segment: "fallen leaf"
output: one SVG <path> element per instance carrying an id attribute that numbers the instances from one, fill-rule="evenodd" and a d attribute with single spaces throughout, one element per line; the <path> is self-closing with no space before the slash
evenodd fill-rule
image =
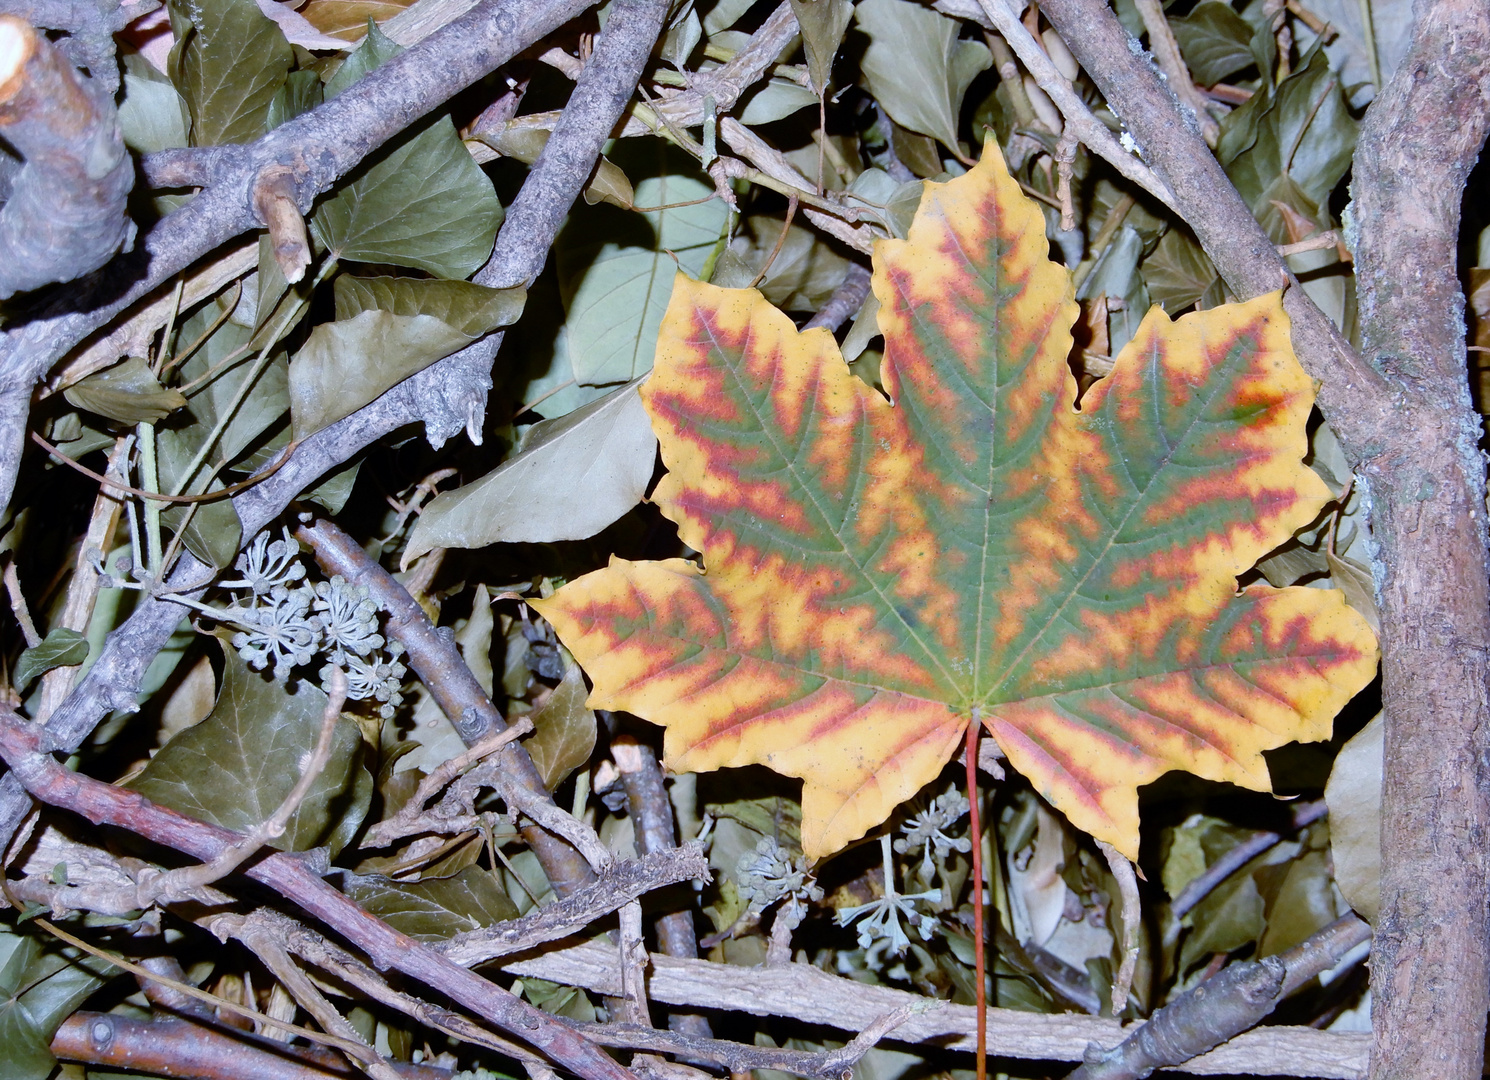
<path id="1" fill-rule="evenodd" d="M 402 557 L 403 568 L 433 548 L 480 548 L 496 542 L 544 542 L 589 538 L 639 503 L 653 475 L 657 443 L 633 383 L 565 416 L 533 425 L 516 455 L 489 474 L 462 487 L 437 495 L 421 513 Z"/>
<path id="2" fill-rule="evenodd" d="M 644 396 L 668 469 L 652 498 L 703 562 L 618 560 L 534 603 L 594 680 L 591 708 L 623 709 L 666 726 L 666 766 L 677 773 L 757 763 L 803 779 L 803 851 L 821 857 L 862 835 L 937 775 L 962 742 L 968 721 L 983 722 L 1015 768 L 1075 825 L 1137 857 L 1139 788 L 1174 768 L 1264 792 L 1271 787 L 1263 749 L 1328 737 L 1336 711 L 1375 675 L 1378 648 L 1368 625 L 1334 590 L 1256 586 L 1237 594 L 1237 576 L 1313 519 L 1331 493 L 1303 461 L 1313 385 L 1293 356 L 1279 294 L 1170 321 L 1157 307 L 1079 406 L 1068 361 L 1077 309 L 1066 270 L 1048 261 L 1044 215 L 1018 188 L 994 145 L 967 176 L 928 189 L 907 240 L 878 243 L 874 283 L 886 345 L 882 381 L 891 402 L 850 374 L 828 332 L 802 332 L 752 290 L 725 291 L 678 277 Z"/>
<path id="3" fill-rule="evenodd" d="M 1325 789 L 1325 799 L 1329 809 L 1330 835 L 1336 882 L 1348 903 L 1366 920 L 1374 923 L 1379 912 L 1381 859 L 1380 841 L 1382 788 L 1384 764 L 1384 723 L 1379 714 L 1341 748 Z"/>

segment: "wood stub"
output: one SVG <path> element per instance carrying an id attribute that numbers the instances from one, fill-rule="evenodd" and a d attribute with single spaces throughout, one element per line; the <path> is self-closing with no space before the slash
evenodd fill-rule
<path id="1" fill-rule="evenodd" d="M 126 215 L 125 203 L 133 182 L 133 167 L 124 147 L 111 97 L 77 72 L 67 59 L 29 24 L 12 16 L 0 16 L 0 132 L 25 161 L 0 216 L 0 299 L 55 282 L 70 281 L 103 265 L 132 237 L 133 226 Z"/>
<path id="2" fill-rule="evenodd" d="M 301 280 L 311 261 L 311 251 L 304 219 L 297 205 L 293 169 L 282 165 L 273 165 L 260 172 L 253 186 L 252 199 L 255 212 L 268 230 L 274 257 L 286 281 L 292 285 Z"/>
<path id="3" fill-rule="evenodd" d="M 22 20 L 13 16 L 0 16 L 0 103 L 9 102 L 20 90 L 24 83 L 21 73 L 36 51 L 38 36 L 33 28 Z"/>

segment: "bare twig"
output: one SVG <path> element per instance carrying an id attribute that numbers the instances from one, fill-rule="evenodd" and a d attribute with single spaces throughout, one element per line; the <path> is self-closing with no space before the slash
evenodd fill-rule
<path id="1" fill-rule="evenodd" d="M 695 843 L 651 853 L 634 860 L 617 861 L 599 875 L 595 881 L 572 894 L 519 918 L 464 933 L 435 947 L 449 959 L 468 968 L 563 938 L 648 892 L 682 881 L 710 879 L 701 843 Z"/>
<path id="2" fill-rule="evenodd" d="M 79 1011 L 65 1020 L 54 1036 L 50 1048 L 57 1058 L 104 1068 L 126 1068 L 152 1074 L 226 1080 L 343 1080 L 351 1075 L 342 1060 L 332 1060 L 308 1048 L 261 1041 L 242 1031 L 221 1029 L 183 1019 L 136 1020 L 114 1014 Z M 395 1063 L 393 1067 L 401 1080 L 450 1080 L 451 1071 L 430 1066 Z"/>
<path id="3" fill-rule="evenodd" d="M 541 788 L 537 791 L 505 774 L 495 778 L 498 790 L 510 808 L 524 814 L 545 830 L 564 839 L 583 856 L 595 873 L 601 873 L 614 862 L 614 858 L 590 826 L 557 807 L 548 792 Z"/>
<path id="4" fill-rule="evenodd" d="M 367 914 L 327 883 L 301 858 L 275 852 L 249 866 L 245 873 L 276 891 L 365 951 L 376 965 L 394 968 L 440 990 L 500 1028 L 524 1040 L 587 1080 L 632 1080 L 632 1074 L 580 1036 L 510 994 Z M 136 793 L 113 787 L 69 771 L 38 748 L 38 733 L 12 713 L 0 715 L 0 755 L 33 797 L 81 814 L 98 823 L 112 824 L 207 861 L 241 839 L 240 835 L 154 805 Z"/>
<path id="5" fill-rule="evenodd" d="M 1098 121 L 1020 20 L 1009 0 L 977 0 L 981 10 L 1013 50 L 1038 84 L 1055 103 L 1066 123 L 1089 148 L 1113 165 L 1118 172 L 1147 191 L 1166 205 L 1173 206 L 1174 197 L 1166 184 L 1141 161 L 1125 150 L 1107 128 Z"/>
<path id="6" fill-rule="evenodd" d="M 1097 839 L 1096 844 L 1106 859 L 1118 885 L 1121 904 L 1121 916 L 1123 957 L 1112 987 L 1111 1009 L 1114 1016 L 1121 1016 L 1127 1005 L 1139 955 L 1142 918 L 1139 891 L 1133 865 L 1114 846 Z"/>
<path id="7" fill-rule="evenodd" d="M 20 627 L 28 648 L 34 648 L 41 644 L 43 639 L 36 629 L 19 582 L 15 559 L 13 557 L 7 560 L 3 574 L 3 582 L 15 617 Z"/>
<path id="8" fill-rule="evenodd" d="M 625 1022 L 644 1027 L 651 1026 L 645 986 L 645 971 L 649 961 L 643 935 L 642 909 L 639 900 L 630 900 L 620 908 L 618 922 L 621 965 L 621 1018 Z"/>
<path id="9" fill-rule="evenodd" d="M 277 934 L 264 932 L 261 926 L 248 922 L 240 916 L 224 915 L 213 920 L 213 930 L 225 941 L 229 935 L 237 938 L 257 956 L 300 1006 L 326 1031 L 359 1048 L 354 1051 L 343 1046 L 349 1058 L 375 1080 L 398 1080 L 398 1075 L 319 991 L 311 979 L 292 961 Z"/>
<path id="10" fill-rule="evenodd" d="M 489 736 L 463 753 L 442 763 L 421 781 L 413 796 L 393 817 L 384 819 L 370 828 L 361 845 L 364 849 L 380 847 L 420 830 L 424 805 L 448 784 L 484 758 L 497 752 L 515 739 L 533 730 L 530 718 L 524 717 L 504 730 Z"/>

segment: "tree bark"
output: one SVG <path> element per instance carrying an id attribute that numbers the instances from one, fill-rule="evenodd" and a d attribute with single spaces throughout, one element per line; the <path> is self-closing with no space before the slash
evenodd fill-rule
<path id="1" fill-rule="evenodd" d="M 1490 706 L 1487 702 L 1486 648 L 1490 641 L 1490 562 L 1487 558 L 1485 460 L 1477 446 L 1482 428 L 1469 396 L 1462 294 L 1456 272 L 1462 193 L 1490 126 L 1490 7 L 1481 0 L 1418 0 L 1412 50 L 1367 113 L 1355 155 L 1352 187 L 1360 235 L 1355 251 L 1364 354 L 1412 404 L 1413 429 L 1401 431 L 1365 464 L 1378 557 L 1378 601 L 1384 633 L 1385 766 L 1382 813 L 1382 905 L 1373 948 L 1373 1078 L 1477 1078 L 1481 1075 L 1487 1009 L 1490 1005 L 1490 941 L 1487 937 L 1487 824 L 1490 818 Z"/>
<path id="2" fill-rule="evenodd" d="M 1490 615 L 1481 422 L 1469 402 L 1462 301 L 1455 270 L 1462 189 L 1490 124 L 1490 8 L 1481 0 L 1418 0 L 1413 50 L 1368 112 L 1354 161 L 1355 216 L 1361 230 L 1355 253 L 1365 364 L 1298 287 L 1285 297 L 1299 359 L 1322 384 L 1319 401 L 1370 499 L 1383 648 L 1386 763 L 1383 797 L 1383 906 L 1372 965 L 1375 1044 L 1372 1077 L 1480 1077 L 1490 984 L 1485 843 L 1490 811 L 1490 704 L 1486 704 Z M 1244 300 L 1284 283 L 1283 262 L 1138 47 L 1099 0 L 1043 0 L 1041 6 L 1136 139 L 1230 288 Z"/>

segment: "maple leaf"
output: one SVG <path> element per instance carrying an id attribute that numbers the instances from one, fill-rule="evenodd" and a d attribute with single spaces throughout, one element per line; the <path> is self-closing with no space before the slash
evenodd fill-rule
<path id="1" fill-rule="evenodd" d="M 668 470 L 653 499 L 703 561 L 612 562 L 536 604 L 594 681 L 591 707 L 626 710 L 665 726 L 665 763 L 676 772 L 760 763 L 803 780 L 803 851 L 820 857 L 863 835 L 942 770 L 972 720 L 982 721 L 1014 767 L 1075 824 L 1135 859 L 1138 847 L 1137 788 L 1176 768 L 1264 792 L 1271 784 L 1262 752 L 1290 741 L 1327 739 L 1337 710 L 1374 676 L 1378 646 L 1367 624 L 1334 589 L 1251 587 L 1238 594 L 1236 577 L 1318 515 L 1331 493 L 1303 460 L 1313 385 L 1294 357 L 1279 294 L 1171 320 L 1155 306 L 1107 376 L 1081 399 L 1067 363 L 1077 311 L 1067 270 L 1048 261 L 1044 216 L 1021 192 L 992 144 L 975 170 L 926 191 L 907 240 L 876 245 L 874 285 L 885 342 L 882 395 L 850 372 L 826 330 L 801 332 L 753 290 L 724 290 L 678 277 L 660 335 L 654 371 L 642 391 Z"/>

